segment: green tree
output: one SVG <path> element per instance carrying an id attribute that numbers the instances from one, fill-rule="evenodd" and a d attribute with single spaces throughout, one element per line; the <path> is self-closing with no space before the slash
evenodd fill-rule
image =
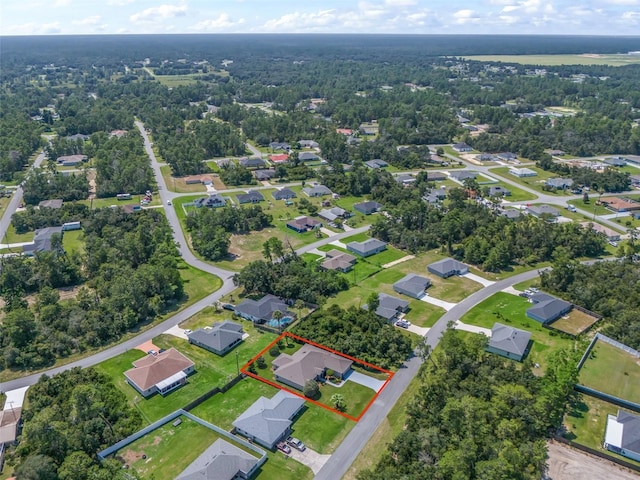
<path id="1" fill-rule="evenodd" d="M 343 395 L 339 394 L 333 394 L 331 397 L 330 401 L 332 405 L 336 408 L 336 410 L 343 412 L 346 411 L 347 405 Z"/>
<path id="2" fill-rule="evenodd" d="M 319 395 L 320 391 L 316 380 L 311 379 L 306 382 L 303 389 L 303 394 L 308 398 L 313 399 L 317 399 Z"/>

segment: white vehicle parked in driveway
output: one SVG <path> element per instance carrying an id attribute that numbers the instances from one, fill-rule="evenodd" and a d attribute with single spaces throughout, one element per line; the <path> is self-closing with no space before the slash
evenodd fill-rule
<path id="1" fill-rule="evenodd" d="M 286 441 L 287 444 L 296 449 L 300 451 L 302 451 L 306 450 L 306 447 L 303 442 L 298 439 L 294 437 L 288 437 Z"/>

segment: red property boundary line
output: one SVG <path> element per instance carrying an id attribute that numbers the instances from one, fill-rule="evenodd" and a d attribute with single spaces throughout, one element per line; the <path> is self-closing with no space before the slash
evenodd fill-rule
<path id="1" fill-rule="evenodd" d="M 356 422 L 360 420 L 387 385 L 395 373 L 375 365 L 337 351 L 325 346 L 288 332 L 284 332 L 255 356 L 240 369 L 243 374 L 277 388 L 297 396 L 318 406 L 347 418 Z M 267 352 L 272 347 L 285 337 L 288 337 L 314 346 L 351 360 L 356 363 L 389 375 L 387 379 L 379 390 L 375 394 L 357 417 L 352 416 L 315 400 L 310 399 L 306 397 L 299 392 L 286 387 L 282 385 L 259 376 L 248 371 L 248 367 Z"/>

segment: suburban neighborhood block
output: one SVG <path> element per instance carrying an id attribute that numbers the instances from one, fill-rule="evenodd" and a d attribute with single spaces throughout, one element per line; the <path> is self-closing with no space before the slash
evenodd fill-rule
<path id="1" fill-rule="evenodd" d="M 504 325 L 500 323 L 495 323 L 492 329 L 491 337 L 486 348 L 487 351 L 493 353 L 518 361 L 522 361 L 528 350 L 531 337 L 531 332 Z"/>
<path id="2" fill-rule="evenodd" d="M 304 399 L 280 389 L 271 399 L 261 397 L 239 416 L 233 423 L 235 431 L 248 439 L 272 450 L 278 442 L 290 434 L 293 420 L 305 404 Z"/>
<path id="3" fill-rule="evenodd" d="M 146 398 L 156 393 L 163 395 L 185 384 L 187 376 L 194 371 L 195 363 L 174 348 L 172 348 L 164 352 L 155 354 L 150 354 L 132 363 L 134 367 L 124 373 L 128 383 L 136 389 L 142 396 Z"/>

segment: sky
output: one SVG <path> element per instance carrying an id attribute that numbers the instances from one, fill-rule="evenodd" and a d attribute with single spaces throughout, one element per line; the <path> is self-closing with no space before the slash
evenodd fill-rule
<path id="1" fill-rule="evenodd" d="M 640 35 L 640 0 L 361 0 L 175 0 L 1 0 L 0 5 L 0 35 L 109 34 L 206 33 L 366 33 L 389 34 L 536 34 L 595 35 Z"/>

